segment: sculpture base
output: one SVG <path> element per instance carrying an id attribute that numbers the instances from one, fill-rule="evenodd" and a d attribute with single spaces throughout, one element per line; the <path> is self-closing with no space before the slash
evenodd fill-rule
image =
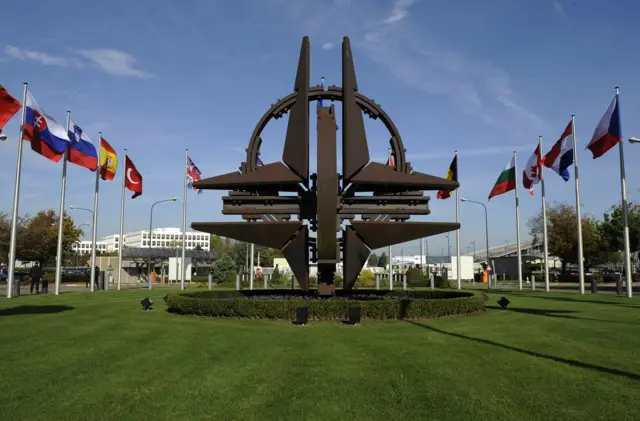
<path id="1" fill-rule="evenodd" d="M 321 296 L 334 296 L 335 294 L 335 284 L 321 283 L 319 283 L 317 289 L 317 294 Z"/>

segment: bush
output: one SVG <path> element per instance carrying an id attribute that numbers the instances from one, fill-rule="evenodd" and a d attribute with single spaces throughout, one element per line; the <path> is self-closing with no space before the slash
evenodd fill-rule
<path id="1" fill-rule="evenodd" d="M 418 268 L 409 268 L 406 273 L 407 279 L 407 285 L 411 287 L 415 287 L 428 286 L 429 282 L 423 275 L 422 270 Z"/>
<path id="2" fill-rule="evenodd" d="M 392 292 L 382 291 L 363 291 L 349 296 L 339 289 L 335 297 L 327 298 L 319 298 L 312 292 L 281 290 L 255 291 L 202 291 L 183 294 L 171 294 L 166 298 L 169 311 L 181 314 L 220 317 L 245 318 L 294 319 L 297 307 L 309 307 L 309 318 L 313 320 L 342 320 L 346 318 L 347 309 L 354 306 L 360 306 L 362 319 L 415 319 L 434 318 L 455 315 L 475 313 L 484 310 L 484 301 L 481 295 L 470 292 L 448 291 L 424 291 L 416 292 L 396 291 Z"/>
<path id="3" fill-rule="evenodd" d="M 357 281 L 355 285 L 356 288 L 366 288 L 375 287 L 375 277 L 374 273 L 370 270 L 363 270 L 359 275 L 357 279 Z"/>

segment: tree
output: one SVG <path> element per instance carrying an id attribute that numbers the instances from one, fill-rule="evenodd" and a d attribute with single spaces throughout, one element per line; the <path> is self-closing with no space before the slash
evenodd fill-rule
<path id="1" fill-rule="evenodd" d="M 378 265 L 378 256 L 374 253 L 373 252 L 369 258 L 368 263 L 368 265 L 371 267 L 377 267 Z"/>
<path id="2" fill-rule="evenodd" d="M 385 268 L 388 264 L 388 257 L 385 252 L 384 253 L 383 251 L 378 260 L 378 267 Z"/>
<path id="3" fill-rule="evenodd" d="M 11 216 L 5 212 L 0 212 L 0 262 L 4 263 L 8 263 L 8 257 L 10 249 L 11 225 Z M 23 249 L 24 245 L 26 226 L 29 220 L 29 217 L 19 217 L 17 223 L 16 251 Z"/>
<path id="4" fill-rule="evenodd" d="M 213 282 L 217 283 L 226 282 L 233 275 L 237 274 L 237 269 L 235 264 L 232 258 L 227 253 L 223 253 L 216 261 L 212 266 L 212 278 Z"/>
<path id="5" fill-rule="evenodd" d="M 23 219 L 25 228 L 18 231 L 19 240 L 17 241 L 16 258 L 24 262 L 37 262 L 43 264 L 55 263 L 57 252 L 58 230 L 58 224 L 59 218 L 55 211 L 50 209 L 50 210 L 38 212 L 33 218 L 26 217 Z M 76 227 L 73 220 L 66 214 L 64 216 L 62 249 L 63 247 L 63 260 L 68 259 L 74 255 L 71 245 L 79 240 L 82 231 Z"/>
<path id="6" fill-rule="evenodd" d="M 547 207 L 547 226 L 549 255 L 558 257 L 562 263 L 562 271 L 564 274 L 567 262 L 577 262 L 578 253 L 577 238 L 577 217 L 574 206 L 564 203 L 557 203 Z M 589 216 L 582 216 L 583 250 L 583 256 L 585 260 L 585 265 L 589 266 L 600 262 L 603 257 L 600 249 L 601 244 L 598 226 L 598 222 Z M 528 225 L 534 241 L 542 241 L 543 231 L 542 211 L 537 215 L 529 220 Z"/>
<path id="7" fill-rule="evenodd" d="M 603 245 L 606 251 L 613 253 L 624 250 L 623 229 L 623 218 L 622 205 L 618 204 L 611 207 L 610 211 L 604 214 L 603 221 L 600 225 L 600 235 L 602 239 Z M 640 244 L 640 207 L 632 203 L 628 203 L 628 224 L 629 230 L 630 252 L 638 251 Z"/>

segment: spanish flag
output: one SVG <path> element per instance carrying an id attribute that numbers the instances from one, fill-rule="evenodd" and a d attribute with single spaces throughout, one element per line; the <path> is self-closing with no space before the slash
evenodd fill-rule
<path id="1" fill-rule="evenodd" d="M 104 138 L 100 137 L 99 141 L 100 147 L 100 177 L 104 180 L 113 180 L 115 176 L 118 162 L 117 155 L 115 151 L 112 147 Z"/>
<path id="2" fill-rule="evenodd" d="M 458 181 L 457 158 L 457 153 L 453 159 L 451 163 L 445 178 L 448 180 Z M 437 199 L 448 199 L 451 195 L 451 191 L 447 190 L 440 190 L 437 194 Z"/>

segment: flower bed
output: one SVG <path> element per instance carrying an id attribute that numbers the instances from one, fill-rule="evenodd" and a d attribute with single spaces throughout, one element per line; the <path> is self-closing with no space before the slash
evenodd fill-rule
<path id="1" fill-rule="evenodd" d="M 482 296 L 472 292 L 452 291 L 356 291 L 349 293 L 340 290 L 336 290 L 336 296 L 327 298 L 317 296 L 314 291 L 305 292 L 298 290 L 255 290 L 251 291 L 204 291 L 182 294 L 172 294 L 167 297 L 166 301 L 170 311 L 180 314 L 234 318 L 244 318 L 295 319 L 296 307 L 309 307 L 309 320 L 345 320 L 348 308 L 358 306 L 361 310 L 361 318 L 366 319 L 421 319 L 478 313 L 484 309 L 484 301 Z"/>

